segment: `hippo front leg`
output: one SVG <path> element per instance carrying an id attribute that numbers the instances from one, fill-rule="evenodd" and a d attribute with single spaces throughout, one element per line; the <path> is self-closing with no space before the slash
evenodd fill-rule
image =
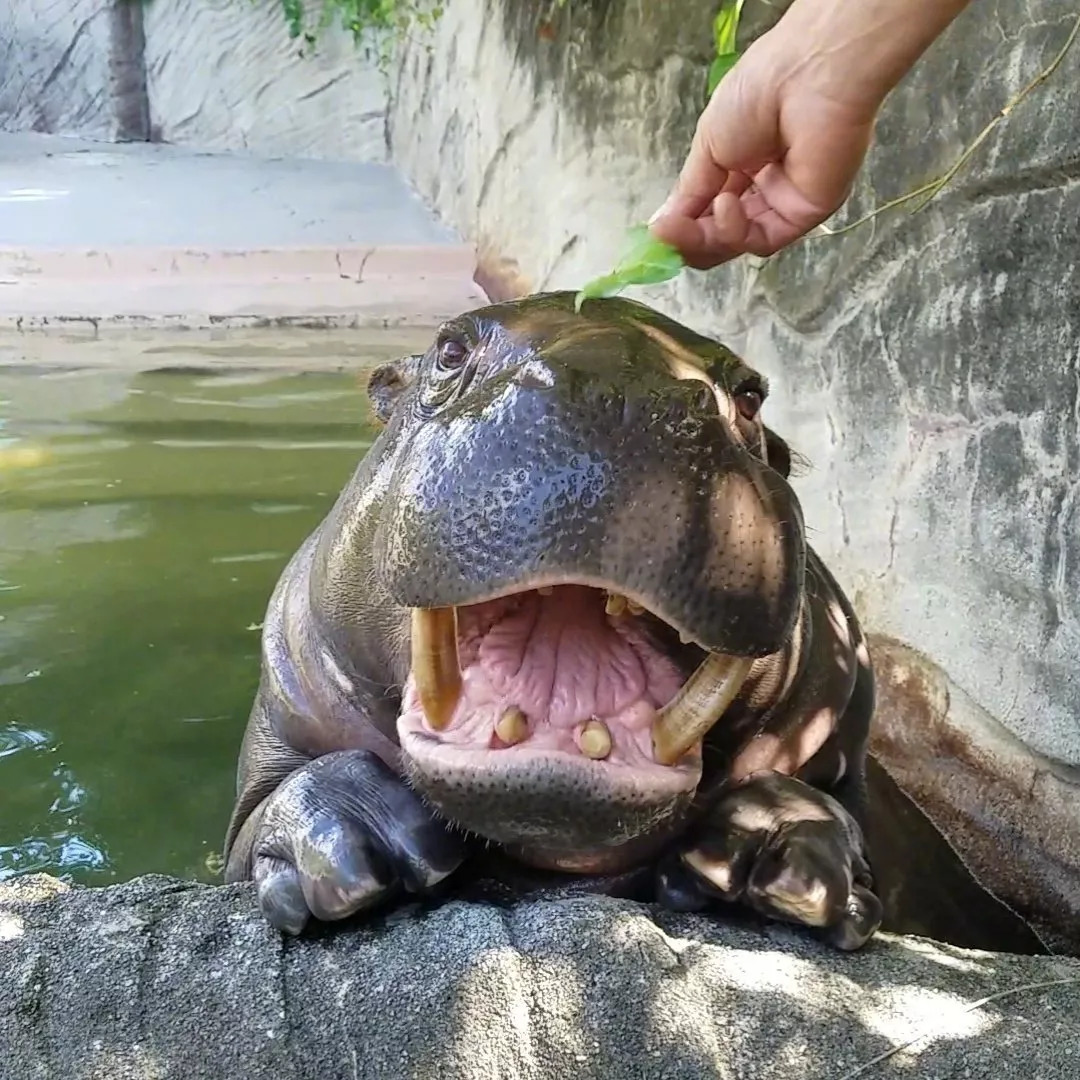
<path id="1" fill-rule="evenodd" d="M 659 901 L 676 910 L 703 911 L 718 900 L 743 903 L 767 917 L 818 929 L 831 944 L 846 951 L 862 947 L 882 922 L 882 904 L 873 892 L 861 828 L 839 801 L 800 780 L 775 772 L 754 775 L 725 792 L 704 819 L 659 868 Z"/>
<path id="2" fill-rule="evenodd" d="M 402 891 L 420 895 L 433 889 L 459 866 L 464 857 L 464 845 L 377 756 L 364 750 L 334 752 L 313 760 L 291 774 L 246 821 L 230 854 L 227 878 L 251 877 L 257 884 L 260 909 L 271 924 L 289 934 L 299 934 L 312 916 L 321 921 L 335 921 L 368 909 Z"/>

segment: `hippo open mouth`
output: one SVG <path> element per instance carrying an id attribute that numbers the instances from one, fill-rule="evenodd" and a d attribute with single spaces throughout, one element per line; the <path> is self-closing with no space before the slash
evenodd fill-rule
<path id="1" fill-rule="evenodd" d="M 701 779 L 701 742 L 740 690 L 754 660 L 704 652 L 641 603 L 615 591 L 574 582 L 528 589 L 460 608 L 414 609 L 412 621 L 412 670 L 405 688 L 397 729 L 406 761 L 428 797 L 446 814 L 492 840 L 513 845 L 541 839 L 546 854 L 533 853 L 533 860 L 565 869 L 596 866 L 597 852 L 582 851 L 581 833 L 605 837 L 603 847 L 620 846 L 642 834 L 654 835 L 686 809 Z M 486 788 L 498 793 L 502 814 L 493 816 L 477 805 L 477 791 Z M 566 816 L 567 799 L 579 812 Z"/>

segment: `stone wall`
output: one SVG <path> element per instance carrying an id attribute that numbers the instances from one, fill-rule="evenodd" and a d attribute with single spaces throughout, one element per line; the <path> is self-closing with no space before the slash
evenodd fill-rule
<path id="1" fill-rule="evenodd" d="M 260 918 L 252 885 L 212 887 L 162 878 L 141 878 L 110 888 L 68 890 L 53 878 L 33 876 L 0 885 L 0 1074 L 7 1080 L 402 1080 L 564 1080 L 639 1080 L 643 1077 L 706 1080 L 926 1076 L 1031 1076 L 1046 1080 L 1074 1080 L 1080 1028 L 1080 960 L 970 952 L 913 938 L 880 937 L 858 954 L 829 951 L 798 930 L 658 912 L 629 902 L 594 898 L 536 900 L 505 909 L 461 902 L 408 910 L 286 940 Z"/>
<path id="2" fill-rule="evenodd" d="M 128 139 L 162 141 L 212 151 L 246 151 L 261 155 L 385 162 L 386 80 L 348 34 L 335 22 L 320 33 L 314 45 L 290 38 L 279 0 L 20 0 L 0 6 L 0 130 L 45 132 L 111 141 Z M 320 0 L 308 0 L 313 23 L 322 9 Z"/>
<path id="3" fill-rule="evenodd" d="M 113 0 L 20 0 L 0 5 L 0 130 L 56 132 L 110 141 L 128 137 L 144 137 L 145 127 L 142 114 L 143 91 L 137 65 L 133 80 L 128 58 L 141 50 L 141 10 L 137 4 L 118 4 Z"/>
<path id="4" fill-rule="evenodd" d="M 1003 895 L 1026 905 L 1037 888 L 1080 904 L 1080 600 L 1079 498 L 1080 350 L 1080 89 L 1080 48 L 999 126 L 951 186 L 917 217 L 896 210 L 843 237 L 812 239 L 763 264 L 750 260 L 643 293 L 661 309 L 725 340 L 773 379 L 769 419 L 813 464 L 797 484 L 815 544 L 830 562 L 873 634 L 884 690 L 875 749 Z M 289 38 L 276 0 L 21 0 L 0 10 L 0 129 L 52 131 L 104 139 L 158 138 L 208 149 L 382 161 L 387 126 L 394 160 L 445 220 L 479 245 L 488 287 L 497 294 L 576 285 L 611 265 L 625 225 L 646 218 L 669 191 L 703 101 L 715 0 L 568 0 L 450 0 L 433 36 L 416 36 L 402 52 L 387 113 L 383 83 L 347 36 L 331 27 L 314 50 Z M 939 175 L 1062 46 L 1077 14 L 1068 0 L 981 0 L 967 11 L 890 99 L 857 189 L 835 226 Z M 788 0 L 747 0 L 742 38 L 749 40 L 781 15 Z"/>
<path id="5" fill-rule="evenodd" d="M 319 34 L 314 47 L 289 37 L 279 0 L 150 0 L 145 13 L 147 85 L 154 136 L 166 142 L 215 151 L 241 149 L 266 155 L 348 160 L 385 161 L 386 84 L 373 63 L 367 62 L 354 40 L 335 23 Z M 322 2 L 310 2 L 313 17 L 319 14 Z"/>
<path id="6" fill-rule="evenodd" d="M 1080 896 L 1080 535 L 1080 431 L 1080 48 L 992 134 L 954 183 L 918 216 L 894 211 L 843 237 L 812 239 L 763 264 L 747 261 L 638 294 L 739 350 L 773 380 L 768 418 L 813 464 L 797 484 L 815 545 L 830 562 L 883 650 L 894 639 L 937 666 L 943 692 L 913 704 L 896 698 L 909 683 L 897 676 L 876 748 L 887 764 L 907 766 L 920 744 L 941 753 L 926 801 L 940 822 L 977 819 L 995 835 L 999 856 L 989 874 L 1008 877 L 1012 854 L 1055 850 L 1056 870 Z M 610 266 L 626 225 L 648 217 L 674 182 L 703 100 L 714 0 L 688 0 L 677 7 L 638 0 L 569 3 L 561 11 L 545 0 L 450 0 L 434 41 L 404 52 L 389 116 L 392 155 L 435 209 L 480 246 L 489 285 L 502 294 L 577 285 Z M 891 98 L 880 120 L 877 143 L 838 226 L 940 174 L 1062 46 L 1078 14 L 1069 0 L 1032 0 L 1021 9 L 1002 0 L 984 0 L 968 9 Z M 980 784 L 949 784 L 959 747 L 974 739 L 970 760 L 995 797 L 983 805 Z M 746 38 L 777 18 L 785 4 L 748 0 Z M 1017 738 L 1031 756 L 1020 773 L 1032 782 L 1001 789 Z M 951 699 L 972 702 L 962 739 L 949 714 Z M 902 712 L 909 731 L 892 733 Z"/>

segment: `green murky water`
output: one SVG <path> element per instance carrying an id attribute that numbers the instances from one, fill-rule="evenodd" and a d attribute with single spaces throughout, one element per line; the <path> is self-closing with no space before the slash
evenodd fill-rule
<path id="1" fill-rule="evenodd" d="M 295 334 L 284 346 L 267 330 L 242 342 L 144 343 L 135 348 L 73 343 L 42 367 L 25 347 L 0 345 L 0 878 L 39 870 L 94 884 L 155 871 L 211 881 L 206 856 L 218 851 L 231 804 L 237 750 L 258 676 L 259 628 L 270 591 L 289 556 L 328 509 L 374 435 L 356 371 L 402 351 L 400 340 L 336 344 L 352 371 L 331 371 L 335 342 Z M 139 370 L 207 359 L 220 370 Z M 38 342 L 29 351 L 48 354 L 51 344 Z"/>

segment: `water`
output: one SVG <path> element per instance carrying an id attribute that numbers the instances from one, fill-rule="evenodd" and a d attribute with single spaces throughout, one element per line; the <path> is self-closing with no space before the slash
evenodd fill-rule
<path id="1" fill-rule="evenodd" d="M 268 597 L 286 560 L 328 509 L 375 435 L 362 385 L 364 368 L 422 343 L 423 335 L 337 335 L 266 330 L 213 338 L 189 334 L 116 341 L 40 338 L 0 341 L 0 879 L 37 870 L 93 885 L 153 872 L 214 881 L 207 859 L 219 849 L 232 801 L 237 751 L 258 677 L 259 631 Z"/>

